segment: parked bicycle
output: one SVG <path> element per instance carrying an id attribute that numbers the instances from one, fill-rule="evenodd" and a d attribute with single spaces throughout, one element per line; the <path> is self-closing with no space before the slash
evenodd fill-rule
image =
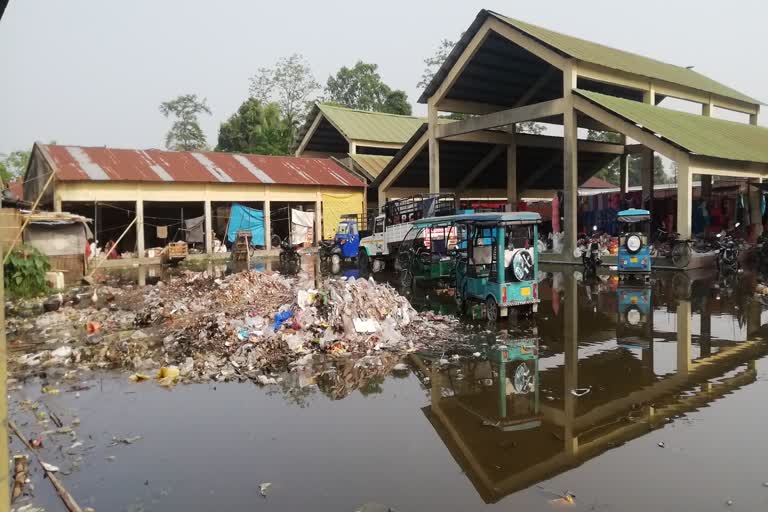
<path id="1" fill-rule="evenodd" d="M 687 240 L 681 239 L 679 233 L 675 232 L 669 232 L 661 227 L 656 230 L 655 240 L 652 246 L 651 253 L 651 257 L 664 257 L 668 258 L 672 261 L 673 265 L 679 268 L 684 268 L 689 264 L 691 255 L 691 241 Z"/>

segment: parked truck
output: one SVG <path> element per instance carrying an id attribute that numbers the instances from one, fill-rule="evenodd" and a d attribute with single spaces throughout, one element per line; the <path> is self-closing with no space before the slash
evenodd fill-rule
<path id="1" fill-rule="evenodd" d="M 455 213 L 455 199 L 453 194 L 422 194 L 403 199 L 392 200 L 385 203 L 380 212 L 375 218 L 371 235 L 361 239 L 358 254 L 358 264 L 361 269 L 380 273 L 389 264 L 394 266 L 400 246 L 413 226 L 413 222 L 423 218 L 450 215 Z"/>

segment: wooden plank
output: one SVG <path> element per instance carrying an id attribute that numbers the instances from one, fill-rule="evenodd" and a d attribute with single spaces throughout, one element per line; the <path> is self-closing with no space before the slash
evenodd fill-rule
<path id="1" fill-rule="evenodd" d="M 478 102 L 460 100 L 445 98 L 438 103 L 438 107 L 439 111 L 446 112 L 473 114 L 482 115 L 507 109 L 509 107 L 498 105 L 487 104 Z"/>
<path id="2" fill-rule="evenodd" d="M 496 128 L 521 122 L 531 121 L 564 113 L 565 104 L 562 98 L 553 100 L 547 101 L 492 113 L 438 126 L 437 131 L 437 139 L 468 133 Z"/>

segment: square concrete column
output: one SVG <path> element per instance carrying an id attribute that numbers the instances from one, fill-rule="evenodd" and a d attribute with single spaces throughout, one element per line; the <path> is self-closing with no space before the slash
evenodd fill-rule
<path id="1" fill-rule="evenodd" d="M 212 211 L 211 204 L 210 200 L 204 200 L 204 218 L 205 226 L 204 224 L 205 248 L 206 254 L 210 255 L 213 254 L 213 249 L 212 242 L 213 238 L 212 225 Z"/>
<path id="2" fill-rule="evenodd" d="M 438 110 L 435 104 L 430 100 L 428 104 L 428 140 L 429 162 L 429 193 L 440 193 L 440 177 L 439 154 L 439 142 L 437 138 L 438 118 Z"/>
<path id="3" fill-rule="evenodd" d="M 682 239 L 690 239 L 692 235 L 692 176 L 687 162 L 678 162 L 677 193 L 677 231 Z"/>
<path id="4" fill-rule="evenodd" d="M 272 238 L 271 229 L 271 203 L 269 199 L 265 199 L 263 203 L 264 236 L 265 237 L 264 244 L 264 249 L 271 249 L 271 236 Z"/>
<path id="5" fill-rule="evenodd" d="M 136 240 L 137 254 L 138 258 L 145 258 L 145 242 L 144 217 L 143 200 L 139 199 L 136 203 L 135 211 L 136 215 Z"/>
<path id="6" fill-rule="evenodd" d="M 761 178 L 749 179 L 748 190 L 748 196 L 750 212 L 750 241 L 754 242 L 763 233 L 762 216 L 762 210 L 761 206 L 762 194 L 761 190 L 754 186 L 752 186 L 752 183 L 761 183 Z"/>
<path id="7" fill-rule="evenodd" d="M 514 212 L 517 208 L 518 197 L 517 184 L 517 150 L 516 141 L 506 146 L 506 160 L 507 182 L 506 188 L 508 209 Z"/>
<path id="8" fill-rule="evenodd" d="M 690 301 L 679 301 L 677 308 L 677 370 L 678 374 L 687 375 L 692 368 L 691 353 L 692 332 L 691 329 L 691 305 Z"/>
<path id="9" fill-rule="evenodd" d="M 570 392 L 578 387 L 578 338 L 578 287 L 575 275 L 569 269 L 564 276 L 564 294 L 563 321 L 564 359 L 565 363 L 564 372 L 564 411 L 565 419 L 564 432 L 565 452 L 571 455 L 576 455 L 578 448 L 578 438 L 573 425 L 577 415 L 577 406 L 578 398 Z M 559 292 L 553 289 L 553 293 Z"/>
<path id="10" fill-rule="evenodd" d="M 315 243 L 318 244 L 323 239 L 322 224 L 322 202 L 320 194 L 318 193 L 315 204 Z"/>
<path id="11" fill-rule="evenodd" d="M 54 194 L 54 198 L 53 202 L 54 212 L 62 212 L 62 202 L 61 198 L 58 194 Z"/>
<path id="12" fill-rule="evenodd" d="M 564 200 L 565 204 L 561 205 L 564 221 L 562 228 L 565 233 L 565 254 L 571 255 L 576 245 L 577 229 L 578 175 L 578 146 L 576 113 L 572 106 L 564 112 Z"/>
<path id="13" fill-rule="evenodd" d="M 619 156 L 620 188 L 620 203 L 622 208 L 626 207 L 625 206 L 626 195 L 628 187 L 628 174 L 629 162 L 630 154 L 624 154 Z"/>

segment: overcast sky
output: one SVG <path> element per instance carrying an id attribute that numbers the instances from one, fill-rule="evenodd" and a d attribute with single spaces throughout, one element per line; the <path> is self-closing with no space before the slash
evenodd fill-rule
<path id="1" fill-rule="evenodd" d="M 170 122 L 158 112 L 158 103 L 188 92 L 207 98 L 214 115 L 201 120 L 210 145 L 216 145 L 218 124 L 232 114 L 248 94 L 248 79 L 260 67 L 272 65 L 278 58 L 297 52 L 306 56 L 321 84 L 342 65 L 353 65 L 358 59 L 379 64 L 382 77 L 391 87 L 404 89 L 420 115 L 425 109 L 414 104 L 420 93 L 416 86 L 423 69 L 423 59 L 433 53 L 441 37 L 455 39 L 471 22 L 482 7 L 546 27 L 680 65 L 695 65 L 697 70 L 754 97 L 768 101 L 768 67 L 765 63 L 767 2 L 755 0 L 675 0 L 628 2 L 594 0 L 570 1 L 462 1 L 390 0 L 383 2 L 324 0 L 291 1 L 237 0 L 11 0 L 0 25 L 0 153 L 29 148 L 36 139 L 67 144 L 137 148 L 161 148 Z M 759 120 L 768 125 L 768 111 Z"/>

